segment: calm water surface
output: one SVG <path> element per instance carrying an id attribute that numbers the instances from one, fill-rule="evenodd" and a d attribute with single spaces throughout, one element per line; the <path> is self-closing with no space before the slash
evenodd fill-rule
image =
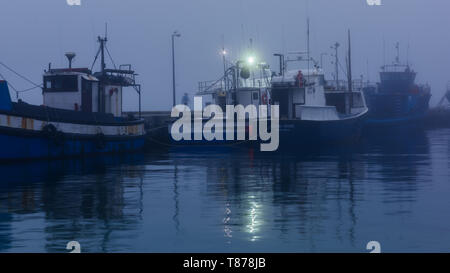
<path id="1" fill-rule="evenodd" d="M 83 252 L 367 252 L 366 243 L 373 240 L 379 241 L 383 252 L 450 252 L 450 130 L 442 129 L 403 136 L 388 135 L 385 139 L 366 141 L 354 147 L 341 147 L 337 150 L 307 151 L 286 151 L 273 154 L 244 149 L 196 150 L 176 149 L 124 156 L 0 165 L 0 252 L 65 252 L 66 243 L 73 240 L 79 241 Z"/>

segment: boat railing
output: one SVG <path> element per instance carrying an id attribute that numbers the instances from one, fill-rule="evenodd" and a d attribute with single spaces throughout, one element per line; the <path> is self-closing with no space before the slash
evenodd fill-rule
<path id="1" fill-rule="evenodd" d="M 395 64 L 389 64 L 381 66 L 382 72 L 414 72 L 410 69 L 409 65 L 405 64 L 393 63 Z"/>
<path id="2" fill-rule="evenodd" d="M 252 78 L 248 79 L 240 79 L 239 87 L 244 88 L 266 88 L 270 87 L 270 79 L 264 78 Z"/>
<path id="3" fill-rule="evenodd" d="M 224 79 L 222 77 L 221 79 L 214 81 L 207 81 L 199 82 L 198 85 L 198 94 L 209 94 L 214 93 L 217 91 L 221 91 L 226 90 L 226 84 Z"/>
<path id="4" fill-rule="evenodd" d="M 218 91 L 226 91 L 232 89 L 233 85 L 232 81 L 223 77 L 218 80 L 214 81 L 203 81 L 198 83 L 198 90 L 197 94 L 202 95 L 210 94 L 215 93 Z M 264 78 L 251 78 L 245 80 L 240 78 L 238 88 L 270 88 L 270 79 Z"/>

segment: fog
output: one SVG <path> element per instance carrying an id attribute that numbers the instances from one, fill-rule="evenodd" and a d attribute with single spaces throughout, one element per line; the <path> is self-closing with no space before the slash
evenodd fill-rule
<path id="1" fill-rule="evenodd" d="M 341 43 L 340 52 L 342 64 L 347 44 L 347 29 L 351 29 L 353 56 L 353 77 L 378 81 L 378 73 L 383 63 L 392 63 L 396 54 L 395 43 L 400 42 L 400 58 L 402 62 L 408 61 L 414 70 L 418 72 L 417 82 L 431 84 L 433 97 L 430 105 L 434 105 L 442 96 L 450 76 L 450 33 L 446 30 L 450 23 L 450 2 L 446 0 L 382 0 L 382 6 L 368 6 L 365 0 L 309 0 L 244 0 L 81 0 L 81 6 L 68 6 L 65 0 L 1 0 L 0 31 L 1 29 L 0 60 L 38 84 L 42 82 L 42 73 L 50 61 L 53 67 L 67 67 L 67 62 L 63 53 L 70 51 L 77 52 L 74 67 L 90 67 L 98 48 L 97 35 L 104 35 L 106 22 L 108 26 L 108 48 L 116 64 L 131 64 L 139 75 L 138 80 L 143 86 L 143 110 L 169 110 L 172 103 L 171 33 L 177 29 L 182 35 L 176 39 L 177 102 L 179 102 L 183 93 L 195 94 L 198 81 L 218 79 L 224 71 L 220 51 L 223 45 L 229 53 L 227 57 L 230 61 L 240 59 L 250 44 L 250 38 L 258 60 L 268 62 L 275 71 L 279 67 L 273 53 L 285 53 L 306 50 L 306 17 L 310 17 L 311 55 L 320 60 L 320 53 L 329 53 L 323 57 L 325 71 L 329 80 L 333 71 L 330 46 L 337 41 Z M 0 71 L 19 91 L 33 87 L 1 66 Z M 32 104 L 42 104 L 41 90 L 37 89 L 29 92 L 21 93 L 20 98 Z M 124 104 L 126 110 L 137 109 L 137 95 L 129 88 Z"/>

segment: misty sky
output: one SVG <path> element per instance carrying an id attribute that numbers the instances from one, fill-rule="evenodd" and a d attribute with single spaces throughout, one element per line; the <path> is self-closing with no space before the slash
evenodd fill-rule
<path id="1" fill-rule="evenodd" d="M 0 61 L 12 67 L 37 83 L 41 84 L 43 71 L 50 61 L 54 67 L 68 66 L 63 53 L 70 51 L 77 52 L 74 67 L 91 67 L 98 45 L 96 37 L 104 34 L 104 24 L 108 22 L 109 50 L 116 64 L 131 64 L 139 74 L 139 81 L 143 86 L 143 110 L 169 110 L 172 102 L 171 46 L 170 35 L 176 29 L 183 35 L 176 40 L 178 103 L 184 92 L 195 94 L 198 81 L 218 79 L 223 71 L 222 59 L 219 53 L 223 43 L 228 51 L 230 60 L 240 59 L 249 46 L 249 40 L 253 39 L 253 48 L 259 60 L 269 63 L 274 70 L 278 69 L 276 58 L 271 55 L 277 52 L 305 51 L 306 47 L 306 18 L 309 13 L 311 28 L 311 55 L 318 59 L 322 52 L 329 53 L 324 58 L 324 68 L 330 80 L 333 67 L 330 62 L 331 45 L 338 40 L 341 44 L 340 52 L 342 64 L 347 45 L 346 34 L 348 27 L 352 32 L 353 66 L 353 77 L 358 78 L 361 74 L 373 81 L 378 80 L 378 72 L 385 59 L 386 63 L 391 63 L 395 57 L 394 43 L 400 42 L 401 52 L 400 57 L 405 63 L 409 46 L 409 62 L 418 73 L 418 82 L 427 82 L 432 86 L 433 105 L 440 99 L 450 78 L 450 32 L 446 30 L 450 24 L 450 0 L 382 0 L 383 6 L 368 6 L 365 0 L 308 0 L 254 0 L 82 0 L 82 6 L 68 6 L 65 0 L 1 0 L 0 31 L 1 35 L 0 52 Z M 18 89 L 30 88 L 29 84 L 0 67 L 0 72 Z M 21 98 L 30 103 L 42 104 L 41 90 L 37 90 L 21 94 Z M 125 98 L 124 110 L 131 110 L 137 106 L 137 97 L 131 88 Z M 383 39 L 386 49 L 383 55 Z"/>

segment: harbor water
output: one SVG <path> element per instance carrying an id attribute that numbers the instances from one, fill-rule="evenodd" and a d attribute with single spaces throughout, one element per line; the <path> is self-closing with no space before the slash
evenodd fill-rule
<path id="1" fill-rule="evenodd" d="M 165 148 L 143 153 L 64 160 L 23 162 L 0 165 L 0 252 L 68 252 L 65 247 L 69 241 L 79 241 L 82 252 L 360 252 L 369 252 L 366 248 L 368 241 L 379 241 L 382 252 L 449 252 L 450 245 L 450 129 L 438 129 L 421 132 L 367 138 L 357 145 L 322 149 L 316 148 L 264 153 L 249 148 L 229 146 L 212 150 L 205 147 Z"/>

